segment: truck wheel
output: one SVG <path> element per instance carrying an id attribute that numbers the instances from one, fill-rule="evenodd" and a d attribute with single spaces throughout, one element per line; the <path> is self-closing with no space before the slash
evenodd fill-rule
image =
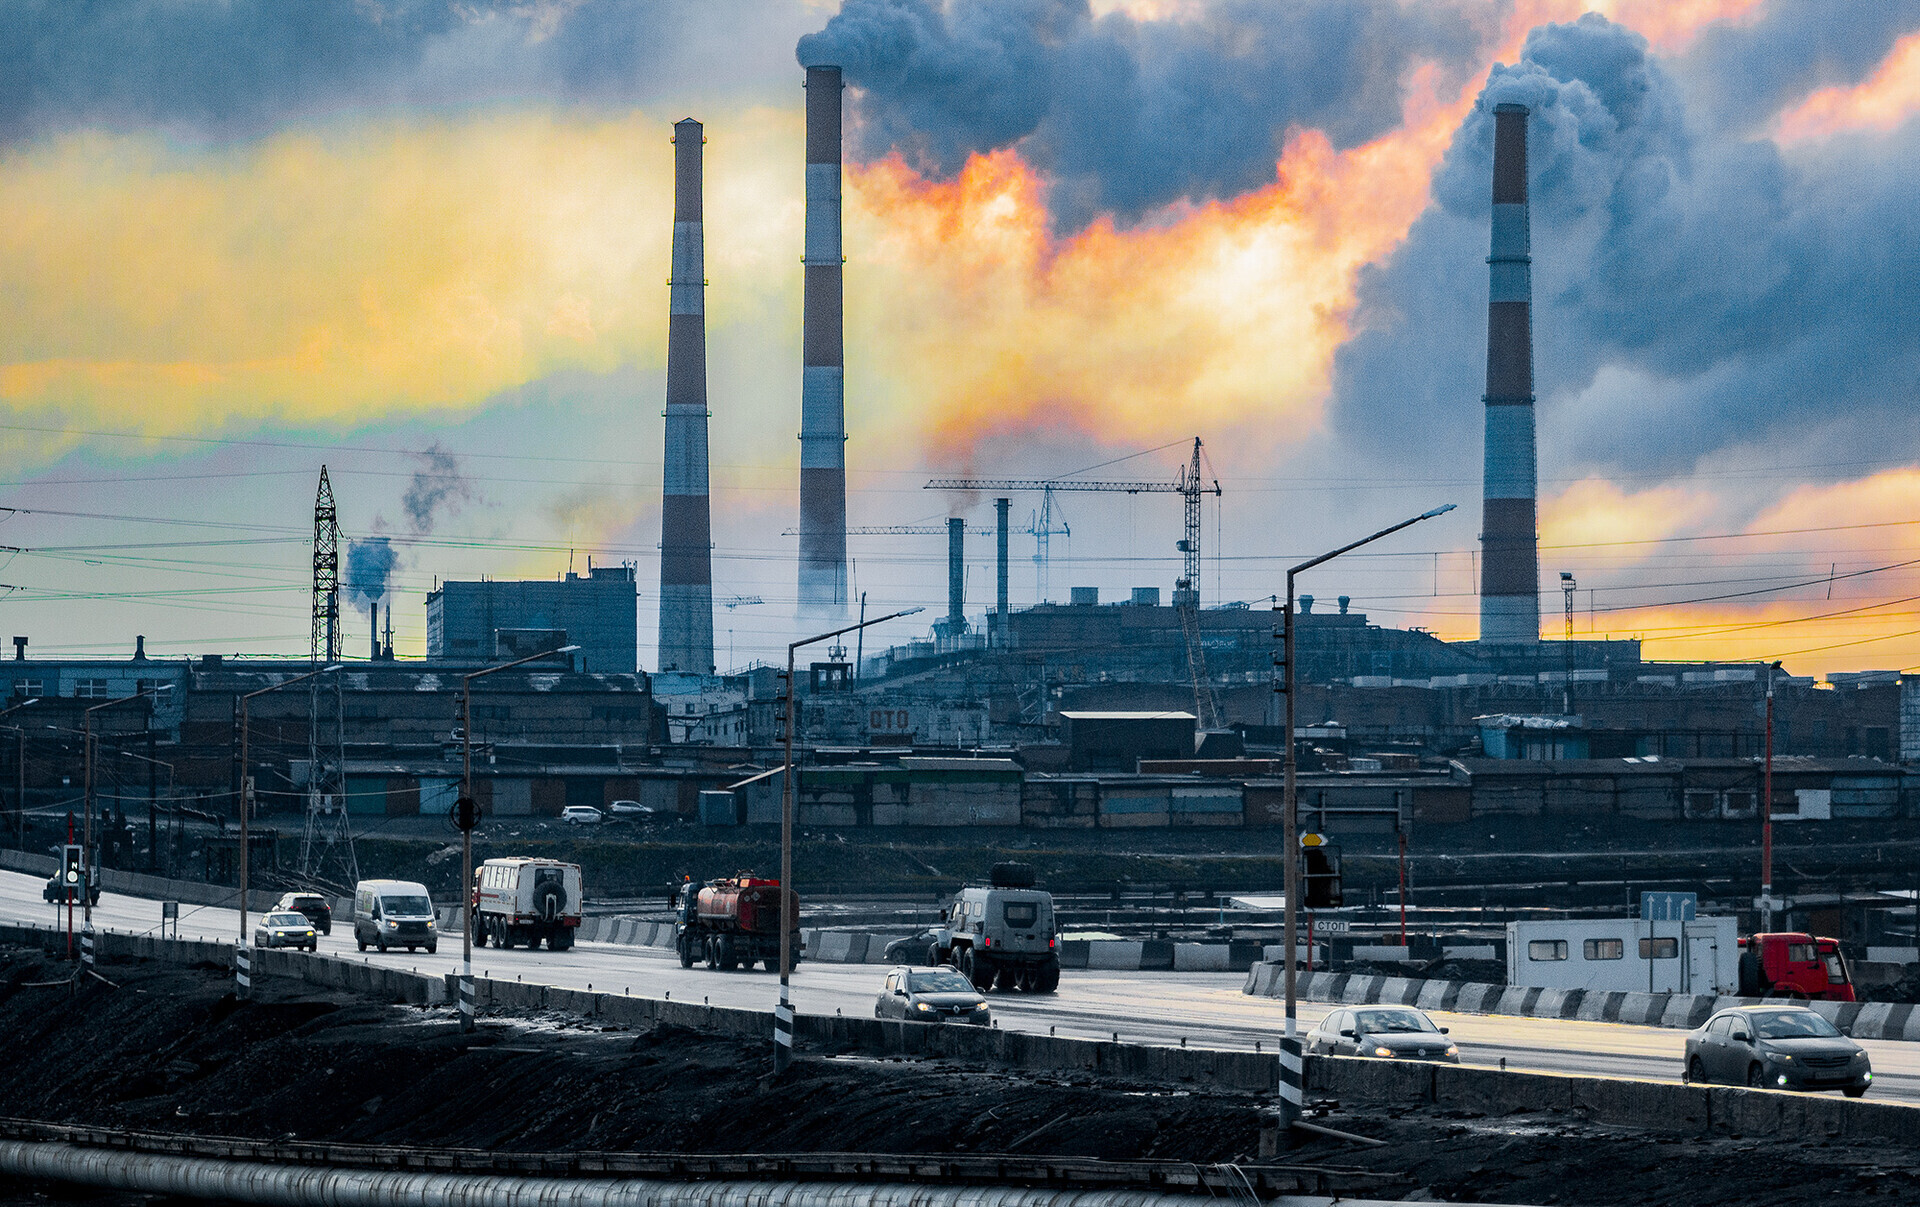
<path id="1" fill-rule="evenodd" d="M 997 988 L 1004 992 L 1012 992 L 1022 987 L 1021 982 L 1025 974 L 1022 969 L 1012 966 L 1007 966 L 999 969 L 997 977 Z"/>
<path id="2" fill-rule="evenodd" d="M 676 948 L 680 964 L 683 969 L 691 968 L 694 962 L 694 954 L 690 940 L 687 935 L 680 935 L 676 943 Z"/>
<path id="3" fill-rule="evenodd" d="M 366 940 L 356 937 L 357 946 L 359 951 L 363 953 L 365 952 L 367 948 Z"/>
<path id="4" fill-rule="evenodd" d="M 388 948 L 384 938 L 376 940 L 377 950 L 383 954 L 387 952 Z"/>
<path id="5" fill-rule="evenodd" d="M 1041 967 L 1036 975 L 1034 991 L 1041 993 L 1054 993 L 1057 989 L 1060 977 L 1060 966 L 1057 958 L 1053 958 Z"/>
<path id="6" fill-rule="evenodd" d="M 776 954 L 766 956 L 764 963 L 765 970 L 770 973 L 778 972 L 780 964 L 779 956 Z"/>
<path id="7" fill-rule="evenodd" d="M 425 950 L 428 954 L 434 954 L 437 950 L 437 942 L 433 942 L 426 945 Z"/>
<path id="8" fill-rule="evenodd" d="M 721 935 L 716 942 L 716 951 L 718 963 L 721 970 L 732 971 L 738 967 L 738 958 L 734 948 L 734 944 L 730 935 Z"/>
<path id="9" fill-rule="evenodd" d="M 969 976 L 977 991 L 983 994 L 990 992 L 996 979 L 996 970 L 990 959 L 979 957 L 970 960 L 971 968 Z"/>
<path id="10" fill-rule="evenodd" d="M 555 951 L 568 951 L 573 944 L 573 934 L 571 930 L 563 928 L 549 936 L 549 949 Z"/>
<path id="11" fill-rule="evenodd" d="M 504 950 L 510 949 L 515 946 L 516 937 L 512 928 L 505 923 L 501 923 L 500 928 L 498 946 Z"/>
<path id="12" fill-rule="evenodd" d="M 945 961 L 938 945 L 934 944 L 929 946 L 927 954 L 927 966 L 939 968 Z"/>
<path id="13" fill-rule="evenodd" d="M 717 970 L 720 964 L 717 957 L 715 941 L 711 936 L 703 941 L 703 949 L 704 963 L 709 970 Z"/>

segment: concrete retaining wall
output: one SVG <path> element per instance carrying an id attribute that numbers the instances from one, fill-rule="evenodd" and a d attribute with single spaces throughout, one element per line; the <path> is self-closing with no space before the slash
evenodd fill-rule
<path id="1" fill-rule="evenodd" d="M 234 887 L 171 879 L 109 868 L 101 868 L 100 885 L 104 891 L 161 901 L 169 900 L 193 904 L 237 908 L 238 889 Z M 8 849 L 0 851 L 0 869 L 44 877 L 52 876 L 58 864 L 53 857 Z M 276 903 L 281 895 L 279 890 L 251 890 L 248 895 L 249 908 L 255 911 L 266 910 Z"/>
<path id="2" fill-rule="evenodd" d="M 1759 1003 L 1762 999 L 1666 993 L 1534 989 L 1467 983 L 1325 973 L 1296 973 L 1296 992 L 1302 1000 L 1348 1004 L 1410 1004 L 1426 1010 L 1610 1022 L 1688 1029 L 1700 1026 L 1716 1011 L 1738 1005 Z M 1920 1040 L 1920 1007 L 1909 1004 L 1812 1002 L 1805 1003 L 1855 1039 Z M 1255 996 L 1284 997 L 1280 964 L 1264 962 L 1252 966 L 1242 992 Z"/>

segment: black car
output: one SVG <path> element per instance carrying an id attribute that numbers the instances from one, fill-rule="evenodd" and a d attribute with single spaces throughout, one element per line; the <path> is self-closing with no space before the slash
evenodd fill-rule
<path id="1" fill-rule="evenodd" d="M 1411 1007 L 1358 1007 L 1332 1010 L 1305 1038 L 1306 1051 L 1311 1054 L 1360 1056 L 1393 1059 L 1412 1059 L 1459 1063 L 1458 1047 L 1447 1038 L 1447 1028 L 1436 1027 L 1424 1013 Z"/>
<path id="2" fill-rule="evenodd" d="M 277 911 L 290 911 L 302 914 L 319 934 L 331 934 L 331 907 L 326 898 L 318 893 L 285 893 L 273 908 Z"/>
<path id="3" fill-rule="evenodd" d="M 990 1008 L 985 998 L 964 974 L 951 967 L 930 969 L 901 966 L 890 971 L 875 1006 L 875 1017 L 926 1022 L 953 1022 L 990 1025 Z"/>
<path id="4" fill-rule="evenodd" d="M 1864 1049 L 1817 1012 L 1798 1006 L 1753 1006 L 1722 1010 L 1687 1036 L 1685 1043 L 1685 1079 L 1691 1083 L 1722 1083 L 1761 1088 L 1800 1090 L 1840 1089 L 1847 1097 L 1862 1097 L 1873 1082 L 1870 1060 Z"/>
<path id="5" fill-rule="evenodd" d="M 936 930 L 926 929 L 913 935 L 892 940 L 884 947 L 883 960 L 894 964 L 917 963 L 925 959 L 930 947 L 939 934 Z"/>

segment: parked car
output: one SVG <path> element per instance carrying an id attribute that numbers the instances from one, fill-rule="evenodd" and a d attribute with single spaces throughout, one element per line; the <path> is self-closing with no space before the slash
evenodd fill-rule
<path id="1" fill-rule="evenodd" d="M 678 820 L 678 814 L 674 809 L 656 802 L 642 802 L 631 800 L 617 800 L 608 805 L 607 814 L 615 820 L 630 820 L 642 822 L 666 822 Z"/>
<path id="2" fill-rule="evenodd" d="M 604 818 L 602 811 L 597 808 L 589 806 L 567 806 L 562 810 L 561 819 L 571 825 L 600 824 Z"/>
<path id="3" fill-rule="evenodd" d="M 1850 1099 L 1865 1095 L 1873 1079 L 1867 1052 L 1822 1016 L 1804 1007 L 1784 1006 L 1736 1007 L 1716 1013 L 1701 1027 L 1689 1033 L 1685 1041 L 1684 1072 L 1688 1083 L 1723 1083 L 1762 1088 L 1801 1090 L 1841 1089 Z"/>
<path id="4" fill-rule="evenodd" d="M 322 934 L 330 934 L 332 913 L 331 906 L 325 897 L 319 894 L 291 892 L 283 895 L 273 908 L 277 911 L 290 911 L 300 913 Z"/>
<path id="5" fill-rule="evenodd" d="M 875 1017 L 925 1022 L 955 1022 L 987 1026 L 990 1022 L 990 1008 L 985 998 L 966 975 L 949 966 L 930 969 L 899 966 L 889 973 L 875 1005 Z"/>
<path id="6" fill-rule="evenodd" d="M 262 916 L 253 933 L 253 946 L 260 948 L 292 947 L 317 952 L 317 934 L 313 925 L 305 915 L 291 910 L 276 910 Z"/>
<path id="7" fill-rule="evenodd" d="M 1436 1026 L 1422 1011 L 1409 1007 L 1361 1007 L 1336 1009 L 1328 1014 L 1306 1037 L 1306 1051 L 1311 1054 L 1338 1055 L 1459 1063 L 1458 1047 L 1446 1038 L 1448 1029 Z"/>

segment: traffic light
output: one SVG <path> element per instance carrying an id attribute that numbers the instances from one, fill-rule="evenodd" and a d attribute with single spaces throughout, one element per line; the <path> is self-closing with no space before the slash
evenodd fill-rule
<path id="1" fill-rule="evenodd" d="M 70 891 L 77 891 L 84 875 L 83 858 L 83 847 L 70 844 L 62 847 L 62 884 Z"/>
<path id="2" fill-rule="evenodd" d="M 1302 892 L 1304 907 L 1308 909 L 1334 909 L 1342 906 L 1342 892 L 1339 848 L 1327 843 L 1323 835 L 1306 833 L 1302 837 L 1303 883 Z"/>

